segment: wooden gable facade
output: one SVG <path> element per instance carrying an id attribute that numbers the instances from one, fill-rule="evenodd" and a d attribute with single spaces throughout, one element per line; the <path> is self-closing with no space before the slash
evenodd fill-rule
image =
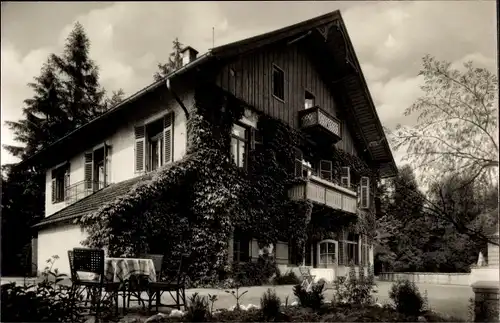
<path id="1" fill-rule="evenodd" d="M 222 69 L 218 74 L 216 81 L 219 85 L 261 112 L 280 119 L 295 128 L 300 126 L 299 116 L 304 108 L 305 95 L 306 91 L 313 95 L 317 106 L 339 122 L 341 131 L 338 147 L 365 160 L 370 167 L 377 169 L 382 178 L 394 176 L 397 172 L 394 160 L 372 100 L 365 80 L 342 18 L 339 11 L 334 12 L 268 33 L 212 49 L 210 54 L 217 59 Z M 281 71 L 284 79 L 281 99 L 277 99 L 273 94 L 273 65 Z"/>
<path id="2" fill-rule="evenodd" d="M 363 147 L 355 139 L 350 130 L 354 125 L 349 123 L 345 118 L 346 113 L 344 111 L 348 108 L 332 86 L 329 86 L 319 69 L 318 62 L 314 62 L 313 54 L 308 48 L 308 42 L 304 39 L 290 44 L 286 42 L 280 42 L 243 55 L 231 61 L 223 67 L 217 76 L 216 83 L 220 86 L 259 111 L 281 120 L 296 129 L 300 128 L 299 116 L 301 111 L 305 110 L 306 96 L 312 95 L 314 102 L 314 106 L 318 106 L 330 115 L 338 119 L 341 124 L 341 140 L 335 145 L 345 151 L 358 156 L 358 151 Z M 276 69 L 283 71 L 284 81 L 283 97 L 279 98 L 273 94 L 273 73 Z"/>

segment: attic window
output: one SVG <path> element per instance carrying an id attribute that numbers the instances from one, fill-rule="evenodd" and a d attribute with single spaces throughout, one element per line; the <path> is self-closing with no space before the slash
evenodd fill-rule
<path id="1" fill-rule="evenodd" d="M 273 95 L 278 99 L 284 101 L 284 72 L 280 68 L 275 65 L 273 65 L 273 75 L 272 73 L 273 79 Z"/>
<path id="2" fill-rule="evenodd" d="M 313 94 L 308 91 L 305 91 L 305 98 L 304 109 L 308 109 L 314 107 L 315 105 L 315 98 Z"/>

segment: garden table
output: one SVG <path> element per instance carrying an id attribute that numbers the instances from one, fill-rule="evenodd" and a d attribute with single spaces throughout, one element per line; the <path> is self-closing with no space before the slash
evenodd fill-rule
<path id="1" fill-rule="evenodd" d="M 105 278 L 107 281 L 120 282 L 127 281 L 131 275 L 135 275 L 148 277 L 149 282 L 156 282 L 156 274 L 154 264 L 152 259 L 128 258 L 105 258 Z"/>

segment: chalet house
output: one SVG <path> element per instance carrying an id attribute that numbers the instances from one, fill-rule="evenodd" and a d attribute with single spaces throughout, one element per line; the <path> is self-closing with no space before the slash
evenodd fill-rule
<path id="1" fill-rule="evenodd" d="M 214 84 L 243 101 L 249 106 L 240 122 L 234 125 L 232 136 L 232 155 L 237 166 L 246 167 L 245 155 L 253 140 L 251 129 L 256 127 L 259 114 L 266 114 L 308 134 L 312 140 L 327 140 L 342 150 L 358 157 L 378 173 L 377 178 L 361 177 L 355 181 L 347 165 L 338 179 L 332 176 L 330 163 L 311 164 L 304 161 L 298 151 L 296 175 L 308 177 L 307 183 L 292 188 L 289 193 L 290 199 L 309 199 L 316 205 L 355 214 L 361 209 L 369 211 L 374 209 L 374 189 L 377 179 L 396 175 L 397 169 L 340 12 L 336 11 L 291 26 L 244 40 L 214 48 L 200 56 L 191 46 L 184 49 L 183 66 L 163 79 L 150 85 L 129 97 L 109 111 L 59 140 L 27 161 L 43 163 L 47 169 L 46 178 L 45 218 L 34 226 L 36 233 L 33 240 L 34 260 L 38 265 L 38 270 L 43 270 L 46 260 L 53 255 L 59 255 L 58 266 L 61 272 L 68 272 L 67 250 L 79 246 L 86 234 L 74 220 L 121 196 L 159 167 L 181 159 L 186 153 L 186 122 L 189 115 L 189 108 L 195 104 L 194 90 L 199 73 L 212 73 Z M 307 242 L 304 258 L 297 259 L 294 249 L 285 242 L 278 243 L 273 250 L 281 270 L 299 265 L 310 266 L 318 277 L 329 279 L 345 274 L 349 264 L 373 263 L 373 248 L 363 236 L 349 232 L 344 232 L 335 239 Z M 258 257 L 259 249 L 255 240 L 243 240 L 235 236 L 230 243 L 230 258 L 235 261 L 245 261 Z"/>

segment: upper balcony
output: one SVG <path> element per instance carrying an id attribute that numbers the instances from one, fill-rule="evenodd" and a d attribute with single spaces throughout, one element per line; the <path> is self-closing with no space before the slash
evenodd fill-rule
<path id="1" fill-rule="evenodd" d="M 289 197 L 294 200 L 305 199 L 328 206 L 334 209 L 339 209 L 349 213 L 356 214 L 357 206 L 357 193 L 355 189 L 343 187 L 337 184 L 320 178 L 314 175 L 312 175 L 307 177 L 306 182 L 294 185 L 289 191 Z"/>
<path id="2" fill-rule="evenodd" d="M 85 180 L 73 184 L 67 187 L 65 191 L 65 199 L 66 205 L 72 204 L 79 200 L 84 198 L 104 188 L 110 184 L 98 181 L 93 181 Z"/>
<path id="3" fill-rule="evenodd" d="M 299 111 L 299 116 L 300 126 L 303 130 L 311 133 L 312 134 L 316 134 L 322 137 L 325 135 L 330 138 L 335 142 L 336 142 L 342 139 L 341 132 L 341 122 L 336 118 L 325 111 L 318 106 L 317 106 Z"/>

